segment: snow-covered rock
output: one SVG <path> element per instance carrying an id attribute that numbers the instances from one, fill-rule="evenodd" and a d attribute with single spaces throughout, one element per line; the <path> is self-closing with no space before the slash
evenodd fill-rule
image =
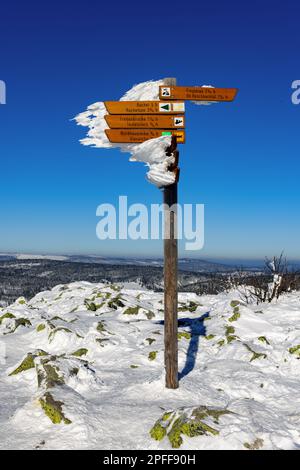
<path id="1" fill-rule="evenodd" d="M 258 306 L 244 305 L 235 292 L 199 297 L 195 294 L 179 294 L 179 356 L 180 386 L 178 390 L 169 390 L 164 387 L 163 295 L 134 286 L 78 282 L 67 285 L 60 285 L 49 291 L 39 293 L 30 302 L 21 297 L 12 306 L 0 308 L 0 406 L 1 448 L 30 449 L 34 448 L 59 449 L 89 448 L 96 449 L 168 449 L 172 447 L 186 449 L 297 449 L 300 444 L 299 386 L 300 382 L 300 293 L 289 293 L 273 303 Z"/>

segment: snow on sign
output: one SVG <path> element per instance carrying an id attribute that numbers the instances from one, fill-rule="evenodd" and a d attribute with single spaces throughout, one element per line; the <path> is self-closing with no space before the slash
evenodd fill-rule
<path id="1" fill-rule="evenodd" d="M 131 143 L 133 144 L 145 142 L 147 140 L 169 135 L 172 136 L 176 136 L 177 140 L 177 143 L 185 143 L 185 131 L 164 130 L 166 131 L 155 129 L 106 129 L 105 132 L 110 142 L 115 143 Z"/>
<path id="2" fill-rule="evenodd" d="M 205 86 L 201 87 L 195 87 L 173 86 L 168 87 L 160 86 L 159 89 L 159 98 L 171 100 L 176 99 L 181 100 L 204 101 L 233 101 L 236 95 L 238 90 L 235 88 L 217 88 Z"/>
<path id="3" fill-rule="evenodd" d="M 184 117 L 179 115 L 175 116 L 167 115 L 106 115 L 105 119 L 110 129 L 120 129 L 124 128 L 135 129 L 163 129 L 184 128 L 185 124 Z"/>
<path id="4" fill-rule="evenodd" d="M 168 113 L 173 114 L 184 113 L 185 107 L 183 102 L 177 103 L 170 103 L 155 101 L 105 101 L 104 104 L 109 114 L 153 114 Z"/>

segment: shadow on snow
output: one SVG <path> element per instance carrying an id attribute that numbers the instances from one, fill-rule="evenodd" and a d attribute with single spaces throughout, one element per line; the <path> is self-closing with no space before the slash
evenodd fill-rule
<path id="1" fill-rule="evenodd" d="M 209 313 L 206 313 L 200 317 L 196 318 L 182 318 L 178 319 L 178 327 L 184 327 L 186 331 L 190 333 L 191 337 L 188 348 L 186 358 L 186 362 L 182 370 L 179 374 L 179 380 L 180 380 L 189 374 L 194 368 L 196 364 L 196 359 L 199 348 L 199 340 L 200 336 L 206 336 L 206 328 L 204 324 L 204 320 L 209 317 Z M 157 322 L 159 324 L 164 324 L 164 320 Z"/>

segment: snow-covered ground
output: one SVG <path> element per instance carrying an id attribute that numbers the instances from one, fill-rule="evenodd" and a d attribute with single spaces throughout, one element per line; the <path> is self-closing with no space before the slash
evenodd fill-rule
<path id="1" fill-rule="evenodd" d="M 0 420 L 1 432 L 0 447 L 6 449 L 168 449 L 172 446 L 183 449 L 300 449 L 300 293 L 290 293 L 273 304 L 245 307 L 236 293 L 199 297 L 194 294 L 179 294 L 179 354 L 180 386 L 179 390 L 167 390 L 164 385 L 163 352 L 163 295 L 145 290 L 136 285 L 123 286 L 78 282 L 38 294 L 30 302 L 20 298 L 12 306 L 0 309 Z"/>

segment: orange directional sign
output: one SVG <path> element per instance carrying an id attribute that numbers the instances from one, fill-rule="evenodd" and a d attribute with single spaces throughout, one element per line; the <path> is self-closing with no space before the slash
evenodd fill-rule
<path id="1" fill-rule="evenodd" d="M 164 135 L 176 135 L 178 143 L 185 143 L 185 132 L 182 130 L 178 131 L 174 130 L 166 131 L 154 129 L 149 130 L 145 129 L 106 129 L 105 132 L 110 142 L 115 143 L 132 143 L 134 144 L 143 142 L 147 140 L 160 137 Z"/>
<path id="2" fill-rule="evenodd" d="M 185 106 L 183 102 L 179 102 L 175 103 L 173 102 L 147 101 L 105 101 L 104 103 L 107 110 L 109 114 L 149 114 L 177 114 L 184 113 L 185 109 Z"/>
<path id="3" fill-rule="evenodd" d="M 185 127 L 185 120 L 183 115 L 119 115 L 106 115 L 105 119 L 108 125 L 112 129 L 120 129 L 124 128 L 135 129 L 181 129 Z"/>
<path id="4" fill-rule="evenodd" d="M 175 99 L 181 100 L 204 101 L 232 101 L 235 97 L 237 93 L 237 88 L 224 88 L 202 87 L 194 87 L 172 86 L 159 86 L 159 93 L 160 99 L 167 100 L 171 100 Z"/>

